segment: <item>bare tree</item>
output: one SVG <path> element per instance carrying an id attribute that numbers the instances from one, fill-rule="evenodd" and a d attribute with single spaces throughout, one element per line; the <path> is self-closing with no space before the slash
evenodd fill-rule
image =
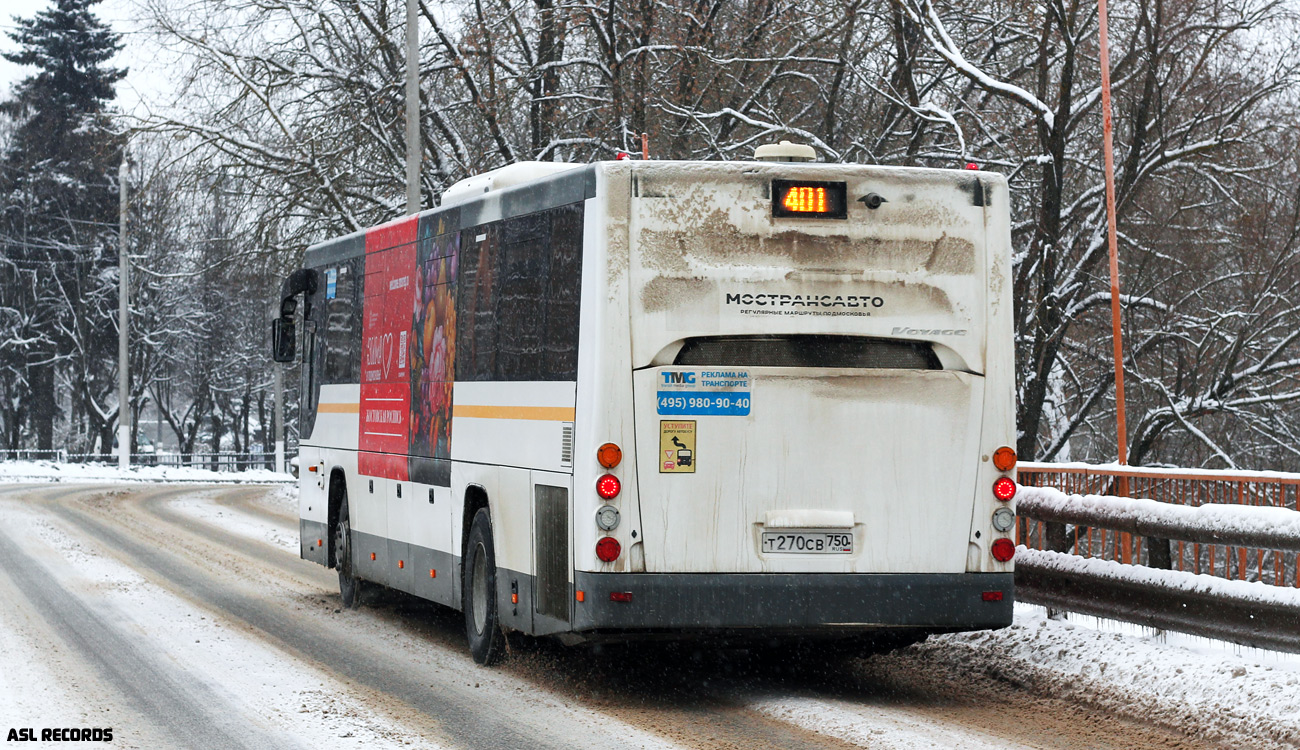
<path id="1" fill-rule="evenodd" d="M 1013 189 L 1020 453 L 1043 458 L 1108 458 L 1114 452 L 1112 377 L 1108 366 L 1106 256 L 1095 5 L 1062 0 L 979 2 L 968 0 L 762 0 L 741 4 L 710 0 L 530 0 L 423 0 L 420 56 L 424 205 L 455 179 L 521 159 L 589 160 L 631 148 L 648 132 L 656 158 L 747 159 L 753 146 L 785 136 L 811 143 L 825 160 L 950 167 L 971 161 L 1006 174 Z M 1294 391 L 1295 263 L 1293 176 L 1297 23 L 1286 4 L 1272 0 L 1199 0 L 1177 4 L 1120 0 L 1111 14 L 1119 218 L 1134 460 L 1237 463 L 1290 460 L 1300 424 L 1283 409 Z M 401 8 L 386 0 L 193 0 L 185 5 L 153 4 L 153 24 L 184 70 L 175 100 L 144 127 L 187 134 L 201 172 L 221 170 L 242 204 L 230 254 L 264 270 L 288 268 L 308 242 L 385 220 L 401 211 L 403 191 Z M 206 402 L 231 425 L 249 422 L 252 394 L 213 383 Z"/>
<path id="2" fill-rule="evenodd" d="M 1098 149 L 1100 120 L 1095 8 L 1089 3 L 1048 2 L 1028 5 L 941 3 L 930 0 L 895 0 L 905 25 L 920 44 L 902 62 L 908 87 L 930 91 L 931 107 L 962 128 L 967 153 L 1006 171 L 1017 193 L 1016 260 L 1020 451 L 1025 456 L 1058 457 L 1108 399 L 1112 383 L 1097 346 L 1099 327 L 1083 324 L 1110 304 L 1104 279 L 1104 194 Z M 1113 13 L 1117 201 L 1127 294 L 1122 301 L 1131 321 L 1157 317 L 1213 348 L 1229 345 L 1197 302 L 1211 301 L 1227 317 L 1238 315 L 1227 287 L 1191 293 L 1187 276 L 1162 260 L 1160 246 L 1210 234 L 1237 245 L 1221 228 L 1246 208 L 1233 196 L 1245 185 L 1258 181 L 1262 145 L 1282 136 L 1278 122 L 1267 115 L 1295 88 L 1295 52 L 1269 49 L 1275 34 L 1295 26 L 1283 3 L 1245 0 L 1229 3 L 1138 3 L 1118 5 Z M 1139 413 L 1135 461 L 1150 457 L 1153 434 L 1176 424 L 1187 430 L 1192 423 L 1173 417 L 1189 409 L 1170 405 L 1158 389 L 1143 388 L 1131 404 Z M 1265 269 L 1277 259 L 1268 251 L 1241 256 L 1256 281 L 1267 281 L 1266 296 L 1284 293 L 1290 279 Z M 1267 364 L 1253 357 L 1286 357 L 1294 341 L 1275 339 L 1275 346 L 1237 347 L 1234 371 Z M 1151 330 L 1130 324 L 1129 369 L 1163 338 Z M 1111 455 L 1113 439 L 1091 428 L 1081 454 L 1093 457 Z M 1296 326 L 1295 310 L 1273 309 L 1282 326 Z"/>

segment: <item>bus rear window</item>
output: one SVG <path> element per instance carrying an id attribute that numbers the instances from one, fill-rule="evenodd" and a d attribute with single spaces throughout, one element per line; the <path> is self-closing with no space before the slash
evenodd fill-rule
<path id="1" fill-rule="evenodd" d="M 856 336 L 814 335 L 757 335 L 689 338 L 676 355 L 673 364 L 683 366 L 849 368 L 940 370 L 942 366 L 931 345 L 920 342 L 899 341 Z"/>

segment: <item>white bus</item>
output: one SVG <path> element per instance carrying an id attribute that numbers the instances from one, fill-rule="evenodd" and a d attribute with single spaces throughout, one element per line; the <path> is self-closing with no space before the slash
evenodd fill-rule
<path id="1" fill-rule="evenodd" d="M 443 195 L 441 207 L 308 248 L 305 267 L 285 280 L 274 335 L 277 360 L 294 360 L 301 318 L 301 557 L 338 570 L 343 603 L 355 607 L 363 584 L 388 586 L 464 611 L 470 650 L 481 664 L 500 658 L 506 631 L 559 636 L 566 642 L 658 637 L 825 638 L 905 642 L 933 633 L 1007 626 L 1012 618 L 1014 439 L 1012 311 L 1008 188 L 998 174 L 789 161 L 693 162 L 621 160 L 588 164 L 521 163 L 458 183 Z"/>

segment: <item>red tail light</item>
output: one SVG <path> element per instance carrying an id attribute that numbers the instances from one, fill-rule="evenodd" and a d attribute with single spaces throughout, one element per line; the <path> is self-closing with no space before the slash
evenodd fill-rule
<path id="1" fill-rule="evenodd" d="M 991 553 L 995 560 L 999 562 L 1008 562 L 1014 557 L 1015 551 L 1015 545 L 1009 538 L 999 538 L 993 542 L 991 549 Z"/>
<path id="2" fill-rule="evenodd" d="M 603 537 L 596 543 L 596 553 L 598 558 L 603 562 L 611 562 L 617 559 L 621 553 L 621 545 L 614 537 Z"/>
<path id="3" fill-rule="evenodd" d="M 621 490 L 621 484 L 616 476 L 609 474 L 604 474 L 598 480 L 596 486 L 597 493 L 603 499 L 610 500 L 617 496 Z"/>
<path id="4" fill-rule="evenodd" d="M 632 602 L 632 592 L 610 592 L 610 600 L 616 602 Z"/>
<path id="5" fill-rule="evenodd" d="M 1015 496 L 1017 489 L 1015 482 L 1009 478 L 1003 477 L 995 481 L 993 485 L 993 493 L 998 500 L 1005 501 L 1009 501 Z"/>
<path id="6" fill-rule="evenodd" d="M 1004 597 L 1002 591 L 984 591 L 982 594 L 982 600 L 986 602 L 995 602 L 1002 601 Z"/>

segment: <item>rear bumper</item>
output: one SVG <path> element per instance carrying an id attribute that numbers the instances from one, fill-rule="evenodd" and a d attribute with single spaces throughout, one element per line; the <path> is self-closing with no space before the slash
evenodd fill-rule
<path id="1" fill-rule="evenodd" d="M 583 601 L 574 603 L 574 632 L 614 630 L 763 630 L 767 631 L 844 633 L 896 628 L 949 631 L 1001 628 L 1012 624 L 1013 573 L 926 574 L 640 574 L 575 572 L 575 588 L 583 593 Z M 610 601 L 612 592 L 631 592 L 631 602 Z M 1001 601 L 984 601 L 983 592 L 1002 592 Z"/>

